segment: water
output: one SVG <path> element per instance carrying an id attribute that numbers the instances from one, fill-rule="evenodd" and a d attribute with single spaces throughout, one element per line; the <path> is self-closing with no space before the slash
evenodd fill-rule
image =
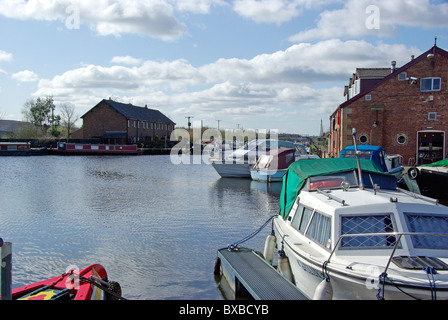
<path id="1" fill-rule="evenodd" d="M 46 156 L 42 157 L 0 157 L 0 237 L 13 244 L 13 288 L 63 274 L 68 266 L 75 265 L 81 269 L 93 263 L 102 264 L 106 269 L 110 279 L 120 283 L 125 298 L 136 300 L 173 300 L 218 300 L 223 298 L 213 275 L 213 264 L 217 250 L 241 239 L 261 226 L 269 217 L 278 212 L 279 187 L 269 189 L 265 183 L 251 181 L 247 179 L 223 179 L 207 163 L 172 165 L 169 156 L 89 157 L 69 157 Z M 243 245 L 262 251 L 265 238 L 271 230 L 269 226 L 258 235 Z"/>

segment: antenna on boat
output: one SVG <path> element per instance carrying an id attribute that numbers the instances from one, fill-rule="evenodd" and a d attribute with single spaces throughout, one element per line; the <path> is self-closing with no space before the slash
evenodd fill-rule
<path id="1" fill-rule="evenodd" d="M 363 190 L 364 190 L 364 185 L 362 177 L 362 173 L 359 159 L 359 155 L 357 147 L 356 138 L 356 130 L 354 127 L 352 130 L 353 135 L 353 139 L 355 151 L 357 163 L 359 180 L 359 188 Z"/>

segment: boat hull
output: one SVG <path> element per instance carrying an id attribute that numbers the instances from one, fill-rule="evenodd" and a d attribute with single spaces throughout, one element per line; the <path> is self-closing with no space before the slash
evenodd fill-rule
<path id="1" fill-rule="evenodd" d="M 424 167 L 419 168 L 419 172 L 418 176 L 416 180 L 422 194 L 429 197 L 441 200 L 448 200 L 448 189 L 446 188 L 448 181 L 448 169 L 445 167 Z"/>
<path id="2" fill-rule="evenodd" d="M 100 145 L 86 144 L 64 143 L 58 143 L 58 149 L 50 149 L 50 154 L 57 155 L 140 155 L 144 152 L 138 149 L 137 145 L 106 145 L 98 144 Z"/>
<path id="3" fill-rule="evenodd" d="M 400 282 L 398 287 L 387 282 L 384 285 L 379 282 L 379 276 L 383 270 L 379 268 L 368 268 L 364 274 L 355 274 L 343 266 L 339 268 L 332 267 L 331 263 L 326 266 L 333 292 L 332 300 L 378 300 L 378 288 L 383 289 L 381 298 L 387 300 L 399 300 L 416 299 L 431 300 L 431 289 L 428 282 L 424 279 L 418 283 L 406 283 Z M 274 219 L 274 230 L 277 244 L 277 248 L 282 248 L 289 260 L 295 284 L 302 292 L 310 297 L 314 297 L 318 286 L 322 282 L 325 277 L 323 273 L 323 265 L 325 258 L 320 261 L 310 258 L 310 255 L 299 250 L 297 245 L 288 241 L 287 233 L 284 232 L 285 227 L 281 217 Z M 437 300 L 448 300 L 448 288 L 444 286 L 437 287 Z M 426 278 L 424 271 L 419 272 Z M 351 264 L 346 261 L 346 265 Z"/>
<path id="4" fill-rule="evenodd" d="M 73 300 L 105 300 L 105 292 L 94 285 L 90 283 L 81 281 L 77 283 L 70 279 L 71 274 L 64 274 L 62 275 L 18 288 L 14 289 L 12 292 L 12 300 L 50 300 L 66 298 Z M 94 264 L 73 274 L 75 280 L 77 275 L 87 278 L 93 276 L 107 282 L 107 273 L 104 267 L 98 264 Z"/>
<path id="5" fill-rule="evenodd" d="M 274 170 L 257 170 L 251 169 L 250 172 L 252 180 L 258 181 L 271 182 L 282 182 L 284 176 L 287 170 L 286 169 L 273 171 Z"/>
<path id="6" fill-rule="evenodd" d="M 250 171 L 251 165 L 246 163 L 228 163 L 221 161 L 212 161 L 211 163 L 213 167 L 221 177 L 228 178 L 251 178 L 251 175 Z"/>

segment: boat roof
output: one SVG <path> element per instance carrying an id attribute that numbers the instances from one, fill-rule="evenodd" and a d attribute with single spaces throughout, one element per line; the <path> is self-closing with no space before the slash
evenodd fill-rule
<path id="1" fill-rule="evenodd" d="M 381 146 L 365 145 L 358 145 L 357 148 L 360 151 L 384 151 L 384 148 L 380 147 Z M 347 146 L 345 149 L 341 150 L 341 152 L 344 150 L 355 150 L 355 146 L 353 145 L 349 145 L 351 146 Z"/>
<path id="2" fill-rule="evenodd" d="M 431 167 L 444 166 L 448 166 L 448 158 L 442 160 L 429 164 L 420 165 L 420 167 Z"/>
<path id="3" fill-rule="evenodd" d="M 309 177 L 327 175 L 351 171 L 358 170 L 357 164 L 357 160 L 352 158 L 324 158 L 322 159 L 309 159 L 297 161 L 290 165 L 285 175 L 283 176 L 282 189 L 280 197 L 280 213 L 285 219 L 288 215 L 290 210 L 294 203 L 295 199 Z M 383 171 L 379 164 L 371 160 L 359 159 L 362 172 L 367 173 L 387 176 L 391 176 Z"/>
<path id="4" fill-rule="evenodd" d="M 292 148 L 286 148 L 282 147 L 278 149 L 274 149 L 267 152 L 266 153 L 265 155 L 279 155 L 289 153 L 295 153 L 296 150 Z"/>

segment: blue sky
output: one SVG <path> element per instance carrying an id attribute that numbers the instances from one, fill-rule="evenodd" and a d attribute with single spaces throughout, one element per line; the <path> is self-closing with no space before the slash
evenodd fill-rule
<path id="1" fill-rule="evenodd" d="M 315 135 L 319 133 L 321 119 L 326 131 L 329 127 L 329 116 L 344 99 L 343 90 L 355 68 L 388 67 L 393 59 L 401 66 L 433 46 L 436 35 L 438 47 L 448 50 L 448 2 L 424 0 L 153 0 L 93 1 L 77 0 L 0 0 L 0 119 L 22 120 L 22 109 L 27 100 L 52 95 L 57 106 L 66 103 L 73 104 L 78 115 L 82 115 L 104 98 L 159 109 L 180 126 L 187 126 L 187 115 L 209 127 L 216 127 L 220 119 L 220 128 L 277 129 L 281 132 Z"/>

